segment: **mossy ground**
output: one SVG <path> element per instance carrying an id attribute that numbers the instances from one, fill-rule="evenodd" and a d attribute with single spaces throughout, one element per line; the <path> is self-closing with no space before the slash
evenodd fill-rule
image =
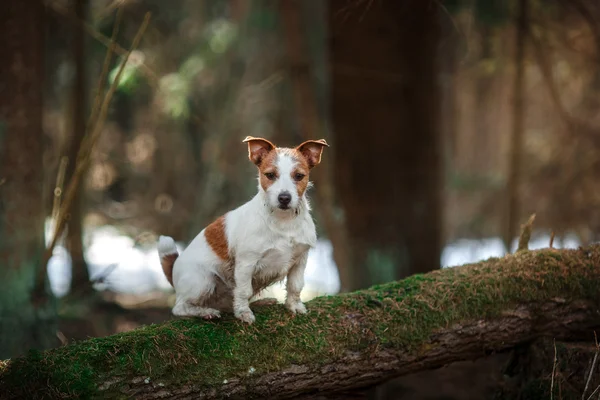
<path id="1" fill-rule="evenodd" d="M 377 347 L 388 346 L 411 352 L 421 351 L 426 339 L 435 331 L 453 324 L 481 318 L 491 318 L 514 305 L 561 297 L 567 299 L 587 299 L 600 303 L 600 292 L 597 287 L 600 276 L 600 245 L 578 250 L 549 250 L 520 253 L 471 265 L 441 270 L 347 294 L 321 297 L 308 302 L 309 315 L 292 316 L 280 305 L 256 308 L 256 324 L 247 327 L 229 315 L 216 322 L 188 319 L 174 319 L 164 324 L 147 326 L 127 333 L 87 340 L 44 352 L 31 352 L 26 356 L 0 364 L 0 395 L 12 392 L 20 398 L 44 397 L 79 398 L 93 398 L 100 385 L 113 377 L 143 377 L 167 387 L 182 382 L 213 386 L 235 379 L 252 380 L 254 376 L 296 364 L 317 365 L 333 361 L 348 351 L 369 351 Z M 116 384 L 103 394 L 118 396 L 124 384 Z"/>

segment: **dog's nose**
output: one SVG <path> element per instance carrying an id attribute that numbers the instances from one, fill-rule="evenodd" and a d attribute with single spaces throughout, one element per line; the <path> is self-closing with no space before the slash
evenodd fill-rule
<path id="1" fill-rule="evenodd" d="M 286 191 L 287 192 L 283 192 L 278 195 L 278 202 L 283 206 L 288 206 L 292 199 L 292 197 L 290 193 Z"/>

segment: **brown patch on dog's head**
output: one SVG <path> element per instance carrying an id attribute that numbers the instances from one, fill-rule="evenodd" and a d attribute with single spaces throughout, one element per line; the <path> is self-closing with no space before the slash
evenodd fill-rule
<path id="1" fill-rule="evenodd" d="M 255 165 L 260 166 L 265 157 L 272 152 L 272 150 L 276 148 L 274 144 L 267 140 L 262 138 L 258 138 L 247 136 L 243 141 L 244 143 L 248 143 L 248 148 L 249 158 Z"/>
<path id="2" fill-rule="evenodd" d="M 309 179 L 310 167 L 306 158 L 299 150 L 295 149 L 285 149 L 287 154 L 291 157 L 296 161 L 296 166 L 291 172 L 291 176 L 292 180 L 296 185 L 296 189 L 299 197 L 303 196 L 309 184 Z"/>
<path id="3" fill-rule="evenodd" d="M 330 147 L 324 139 L 320 139 L 318 140 L 310 140 L 303 143 L 296 147 L 296 150 L 305 158 L 309 168 L 311 169 L 320 163 L 321 159 L 322 152 L 325 147 Z"/>
<path id="4" fill-rule="evenodd" d="M 228 243 L 225 230 L 225 217 L 221 216 L 209 225 L 206 227 L 204 235 L 208 243 L 217 256 L 223 260 L 227 260 L 230 258 L 229 253 Z"/>
<path id="5" fill-rule="evenodd" d="M 277 151 L 272 151 L 266 155 L 258 167 L 259 169 L 259 179 L 261 187 L 266 191 L 279 177 L 279 172 L 276 164 L 277 158 Z"/>

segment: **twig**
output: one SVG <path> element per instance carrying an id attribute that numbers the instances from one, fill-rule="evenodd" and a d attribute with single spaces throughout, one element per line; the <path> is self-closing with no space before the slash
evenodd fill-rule
<path id="1" fill-rule="evenodd" d="M 85 130 L 89 132 L 96 120 L 97 111 L 100 107 L 103 91 L 102 89 L 105 83 L 115 46 L 120 24 L 122 20 L 122 10 L 118 9 L 115 24 L 112 32 L 111 43 L 105 56 L 103 66 L 96 93 L 92 110 Z M 41 300 L 43 297 L 48 262 L 52 254 L 58 238 L 64 227 L 64 222 L 60 220 L 65 219 L 66 215 L 59 206 L 55 216 L 55 227 L 52 239 L 44 255 L 42 265 L 37 274 L 34 292 L 36 299 Z M 81 161 L 80 155 L 83 154 L 83 150 L 87 148 L 87 135 L 82 140 L 76 162 L 76 169 Z M 69 202 L 71 187 L 76 178 L 77 171 L 75 171 L 69 183 L 66 197 Z"/>
<path id="2" fill-rule="evenodd" d="M 554 346 L 554 356 L 552 374 L 551 381 L 550 400 L 554 399 L 553 398 L 553 396 L 554 380 L 556 367 L 557 361 L 557 351 L 556 346 L 555 339 L 553 340 Z"/>
<path id="3" fill-rule="evenodd" d="M 585 400 L 585 395 L 587 392 L 589 385 L 591 381 L 591 378 L 593 374 L 597 360 L 599 351 L 597 346 L 591 366 L 590 370 L 586 383 L 582 396 L 582 400 Z"/>
<path id="4" fill-rule="evenodd" d="M 519 238 L 518 247 L 516 252 L 526 251 L 528 250 L 528 246 L 531 236 L 533 223 L 535 219 L 536 215 L 535 213 L 530 216 L 528 220 L 525 224 L 521 225 L 521 233 Z"/>
<path id="5" fill-rule="evenodd" d="M 598 385 L 594 391 L 593 390 L 592 394 L 586 399 L 589 400 L 599 391 L 600 387 L 600 385 Z"/>
<path id="6" fill-rule="evenodd" d="M 549 244 L 549 248 L 553 249 L 553 244 L 555 236 L 555 232 L 553 230 L 551 233 L 550 243 Z"/>
<path id="7" fill-rule="evenodd" d="M 61 331 L 57 330 L 56 333 L 57 338 L 61 341 L 62 346 L 64 346 L 68 345 L 68 340 L 64 334 Z"/>
<path id="8" fill-rule="evenodd" d="M 63 191 L 64 179 L 68 162 L 68 157 L 64 156 L 61 159 L 57 176 L 56 183 L 54 191 L 54 199 L 52 211 L 52 219 L 57 217 L 60 205 L 60 201 L 62 196 Z"/>
<path id="9" fill-rule="evenodd" d="M 86 127 L 86 131 L 89 132 L 92 126 L 96 123 L 97 115 L 101 106 L 103 90 L 108 74 L 113 54 L 117 46 L 118 46 L 116 41 L 123 16 L 123 8 L 118 8 L 117 13 L 116 20 L 114 25 L 110 44 L 104 60 L 103 66 L 96 90 L 94 101 L 90 116 Z M 84 137 L 84 141 L 88 137 Z"/>
<path id="10" fill-rule="evenodd" d="M 112 263 L 106 267 L 95 277 L 91 279 L 91 284 L 105 283 L 109 275 L 118 267 L 118 263 Z"/>
<path id="11" fill-rule="evenodd" d="M 56 241 L 57 236 L 61 233 L 65 223 L 65 217 L 74 199 L 79 182 L 90 160 L 90 156 L 95 143 L 98 139 L 102 131 L 112 97 L 116 90 L 121 76 L 130 54 L 138 45 L 150 19 L 150 13 L 147 13 L 143 22 L 132 44 L 132 47 L 127 54 L 121 64 L 117 74 L 108 91 L 105 96 L 99 111 L 97 118 L 94 122 L 92 131 L 86 141 L 89 141 L 86 146 L 82 146 L 79 152 L 76 169 L 68 188 L 65 197 L 65 202 L 61 210 L 51 246 L 48 250 L 51 251 Z"/>
<path id="12" fill-rule="evenodd" d="M 42 266 L 38 275 L 35 293 L 41 297 L 44 290 L 47 263 L 51 256 L 55 245 L 65 226 L 68 214 L 75 198 L 79 184 L 89 164 L 91 155 L 93 148 L 101 133 L 107 116 L 110 103 L 113 96 L 116 90 L 123 71 L 131 53 L 138 46 L 150 20 L 150 13 L 146 13 L 144 20 L 137 33 L 132 43 L 132 47 L 127 53 L 122 61 L 116 76 L 105 96 L 99 111 L 95 112 L 93 110 L 90 119 L 90 125 L 94 128 L 88 127 L 91 132 L 84 140 L 78 154 L 76 168 L 67 188 L 64 202 L 61 207 L 58 214 L 55 230 L 52 240 L 45 253 Z"/>
<path id="13" fill-rule="evenodd" d="M 56 2 L 47 0 L 45 1 L 46 5 L 58 13 L 81 25 L 84 30 L 94 38 L 107 47 L 112 46 L 112 40 L 99 32 L 92 26 L 84 21 L 80 20 L 70 12 L 67 8 L 56 3 Z M 139 66 L 140 70 L 146 75 L 156 87 L 158 84 L 158 78 L 156 73 L 142 61 Z M 114 52 L 121 56 L 125 56 L 129 51 L 115 43 Z M 118 10 L 122 10 L 121 6 Z"/>
<path id="14" fill-rule="evenodd" d="M 99 18 L 103 18 L 110 14 L 114 9 L 121 8 L 121 10 L 126 3 L 126 0 L 113 0 L 112 3 L 107 6 L 101 11 L 99 13 Z"/>

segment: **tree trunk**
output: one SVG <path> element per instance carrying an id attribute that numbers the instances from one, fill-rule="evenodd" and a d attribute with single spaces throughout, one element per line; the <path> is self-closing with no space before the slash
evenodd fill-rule
<path id="1" fill-rule="evenodd" d="M 371 386 L 397 376 L 439 367 L 455 361 L 479 358 L 489 353 L 506 350 L 539 337 L 578 338 L 581 333 L 591 337 L 593 328 L 600 328 L 600 295 L 596 283 L 600 278 L 600 245 L 574 250 L 527 251 L 466 266 L 443 269 L 349 294 L 317 298 L 307 303 L 308 315 L 293 316 L 280 305 L 257 307 L 257 322 L 249 327 L 227 314 L 221 321 L 209 322 L 196 319 L 179 319 L 113 336 L 85 341 L 0 364 L 0 392 L 19 398 L 29 398 L 33 395 L 55 397 L 70 395 L 81 398 L 202 398 L 267 398 L 271 399 L 312 398 Z"/>
<path id="2" fill-rule="evenodd" d="M 292 0 L 279 2 L 279 6 L 283 27 L 289 72 L 292 85 L 295 112 L 303 141 L 325 138 L 334 146 L 320 118 L 317 105 L 316 84 L 313 79 L 309 50 L 305 38 L 306 32 L 302 14 L 302 3 L 306 0 Z M 342 293 L 346 291 L 351 287 L 351 279 L 350 272 L 346 266 L 350 265 L 347 233 L 343 219 L 336 218 L 335 212 L 338 201 L 335 197 L 333 178 L 333 168 L 334 162 L 331 157 L 315 171 L 314 177 L 317 184 L 316 197 L 325 230 L 333 246 L 333 257 L 339 272 Z"/>
<path id="3" fill-rule="evenodd" d="M 351 7 L 347 1 L 331 0 L 329 12 L 331 73 L 332 77 L 332 118 L 336 146 L 332 150 L 336 158 L 335 181 L 343 208 L 350 237 L 352 289 L 368 286 L 372 283 L 387 281 L 439 268 L 442 240 L 442 153 L 438 122 L 441 109 L 441 96 L 438 82 L 437 53 L 439 38 L 439 6 L 426 1 L 402 2 L 367 2 Z"/>
<path id="4" fill-rule="evenodd" d="M 53 302 L 45 302 L 44 307 L 36 308 L 31 297 L 36 274 L 41 265 L 44 243 L 44 226 L 42 145 L 43 141 L 42 122 L 42 101 L 44 49 L 44 8 L 41 0 L 4 0 L 0 6 L 0 49 L 2 56 L 0 67 L 0 258 L 0 279 L 2 286 L 0 293 L 0 358 L 12 357 L 23 353 L 30 348 L 48 348 L 57 342 L 55 334 L 55 311 Z"/>
<path id="5" fill-rule="evenodd" d="M 69 111 L 67 115 L 71 123 L 66 123 L 71 129 L 67 155 L 68 163 L 65 175 L 65 182 L 69 182 L 75 170 L 77 155 L 86 131 L 86 121 L 87 99 L 85 65 L 85 36 L 78 24 L 72 24 L 71 34 L 72 46 L 72 54 L 75 70 L 75 78 L 68 97 Z M 92 290 L 88 268 L 84 257 L 83 240 L 83 228 L 82 223 L 83 217 L 82 202 L 83 188 L 79 187 L 77 197 L 72 206 L 67 228 L 66 243 L 72 259 L 72 273 L 71 290 L 80 293 L 90 293 Z M 74 0 L 75 15 L 81 20 L 86 20 L 87 0 Z"/>
<path id="6" fill-rule="evenodd" d="M 518 14 L 516 18 L 515 53 L 514 63 L 515 67 L 514 95 L 513 104 L 513 130 L 511 140 L 509 167 L 507 183 L 506 223 L 503 238 L 507 253 L 511 251 L 511 247 L 512 241 L 517 233 L 519 217 L 519 193 L 522 158 L 523 149 L 525 112 L 525 47 L 527 35 L 528 23 L 528 0 L 518 0 Z"/>

